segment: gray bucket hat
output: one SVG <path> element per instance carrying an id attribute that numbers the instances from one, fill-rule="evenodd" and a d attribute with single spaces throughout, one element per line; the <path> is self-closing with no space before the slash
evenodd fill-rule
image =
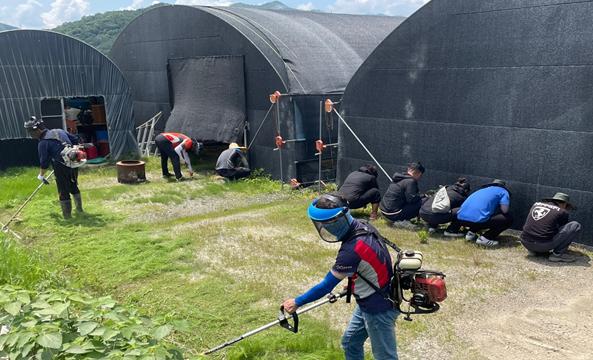
<path id="1" fill-rule="evenodd" d="M 498 179 L 494 179 L 493 181 L 489 183 L 482 186 L 482 188 L 484 188 L 492 186 L 497 186 L 502 187 L 506 189 L 506 182 L 503 180 Z"/>
<path id="2" fill-rule="evenodd" d="M 547 201 L 559 201 L 563 202 L 567 204 L 568 208 L 575 209 L 576 211 L 576 206 L 575 206 L 571 203 L 570 202 L 570 198 L 568 194 L 560 192 L 558 192 L 551 198 L 545 198 L 542 200 Z"/>

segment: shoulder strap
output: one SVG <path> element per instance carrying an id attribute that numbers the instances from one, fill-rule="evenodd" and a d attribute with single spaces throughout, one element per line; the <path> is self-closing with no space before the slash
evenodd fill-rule
<path id="1" fill-rule="evenodd" d="M 44 138 L 44 139 L 53 140 L 59 141 L 64 147 L 68 147 L 73 145 L 72 144 L 68 142 L 64 141 L 64 140 L 60 135 L 58 129 L 49 129 L 51 130 L 47 130 L 46 134 Z"/>
<path id="2" fill-rule="evenodd" d="M 373 283 L 360 274 L 361 273 L 356 272 L 355 274 L 359 277 L 378 293 L 383 296 L 383 298 L 393 304 L 395 304 L 395 301 L 382 289 L 373 284 Z"/>
<path id="3" fill-rule="evenodd" d="M 393 248 L 397 253 L 401 252 L 401 249 L 395 244 L 382 236 L 375 227 L 370 224 L 364 220 L 358 220 L 363 226 L 350 235 L 349 240 L 360 236 L 371 235 L 376 236 L 385 247 L 387 245 Z M 368 284 L 374 290 L 383 296 L 385 300 L 395 304 L 394 300 L 382 289 L 379 288 L 359 273 L 355 271 L 355 274 Z M 352 277 L 348 277 L 349 282 L 347 292 L 347 296 L 350 296 L 352 293 L 351 282 Z"/>

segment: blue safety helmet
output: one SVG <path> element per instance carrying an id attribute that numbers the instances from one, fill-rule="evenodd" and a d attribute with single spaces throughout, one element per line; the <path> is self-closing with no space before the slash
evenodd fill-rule
<path id="1" fill-rule="evenodd" d="M 341 241 L 346 234 L 350 231 L 353 219 L 349 212 L 349 209 L 346 201 L 342 199 L 339 195 L 325 194 L 314 200 L 310 205 L 308 209 L 308 216 L 312 221 L 320 236 L 325 241 L 331 243 Z"/>

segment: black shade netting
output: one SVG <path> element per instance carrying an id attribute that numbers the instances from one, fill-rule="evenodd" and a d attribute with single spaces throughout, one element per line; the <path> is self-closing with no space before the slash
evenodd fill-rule
<path id="1" fill-rule="evenodd" d="M 393 32 L 364 63 L 349 84 L 344 96 L 342 109 L 348 123 L 390 173 L 405 170 L 406 163 L 419 160 L 428 168 L 419 185 L 423 191 L 454 182 L 458 176 L 467 177 L 474 189 L 496 178 L 505 179 L 512 193 L 511 209 L 515 219 L 514 227 L 520 230 L 533 203 L 560 191 L 567 193 L 579 208 L 571 217 L 583 225 L 582 242 L 593 243 L 593 181 L 593 66 L 591 62 L 593 29 L 593 2 L 564 0 L 546 1 L 517 0 L 513 1 L 493 0 L 474 1 L 442 0 L 428 3 Z M 343 179 L 353 170 L 371 159 L 344 126 L 340 131 L 339 178 Z M 386 188 L 386 177 L 379 176 Z"/>
<path id="2" fill-rule="evenodd" d="M 166 125 L 166 130 L 180 132 L 202 141 L 214 141 L 228 143 L 238 141 L 242 136 L 246 117 L 245 112 L 245 95 L 243 56 L 215 56 L 169 60 L 169 79 L 172 92 L 172 99 L 173 109 Z"/>

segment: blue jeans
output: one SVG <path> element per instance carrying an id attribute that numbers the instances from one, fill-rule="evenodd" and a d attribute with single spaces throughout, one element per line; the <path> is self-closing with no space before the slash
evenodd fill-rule
<path id="1" fill-rule="evenodd" d="M 342 346 L 344 350 L 346 360 L 364 360 L 364 344 L 367 338 L 370 338 L 372 351 L 375 360 L 398 360 L 396 345 L 395 330 L 395 320 L 400 313 L 395 310 L 389 310 L 384 312 L 373 314 L 363 312 L 358 305 L 355 310 L 348 326 L 342 338 Z"/>

